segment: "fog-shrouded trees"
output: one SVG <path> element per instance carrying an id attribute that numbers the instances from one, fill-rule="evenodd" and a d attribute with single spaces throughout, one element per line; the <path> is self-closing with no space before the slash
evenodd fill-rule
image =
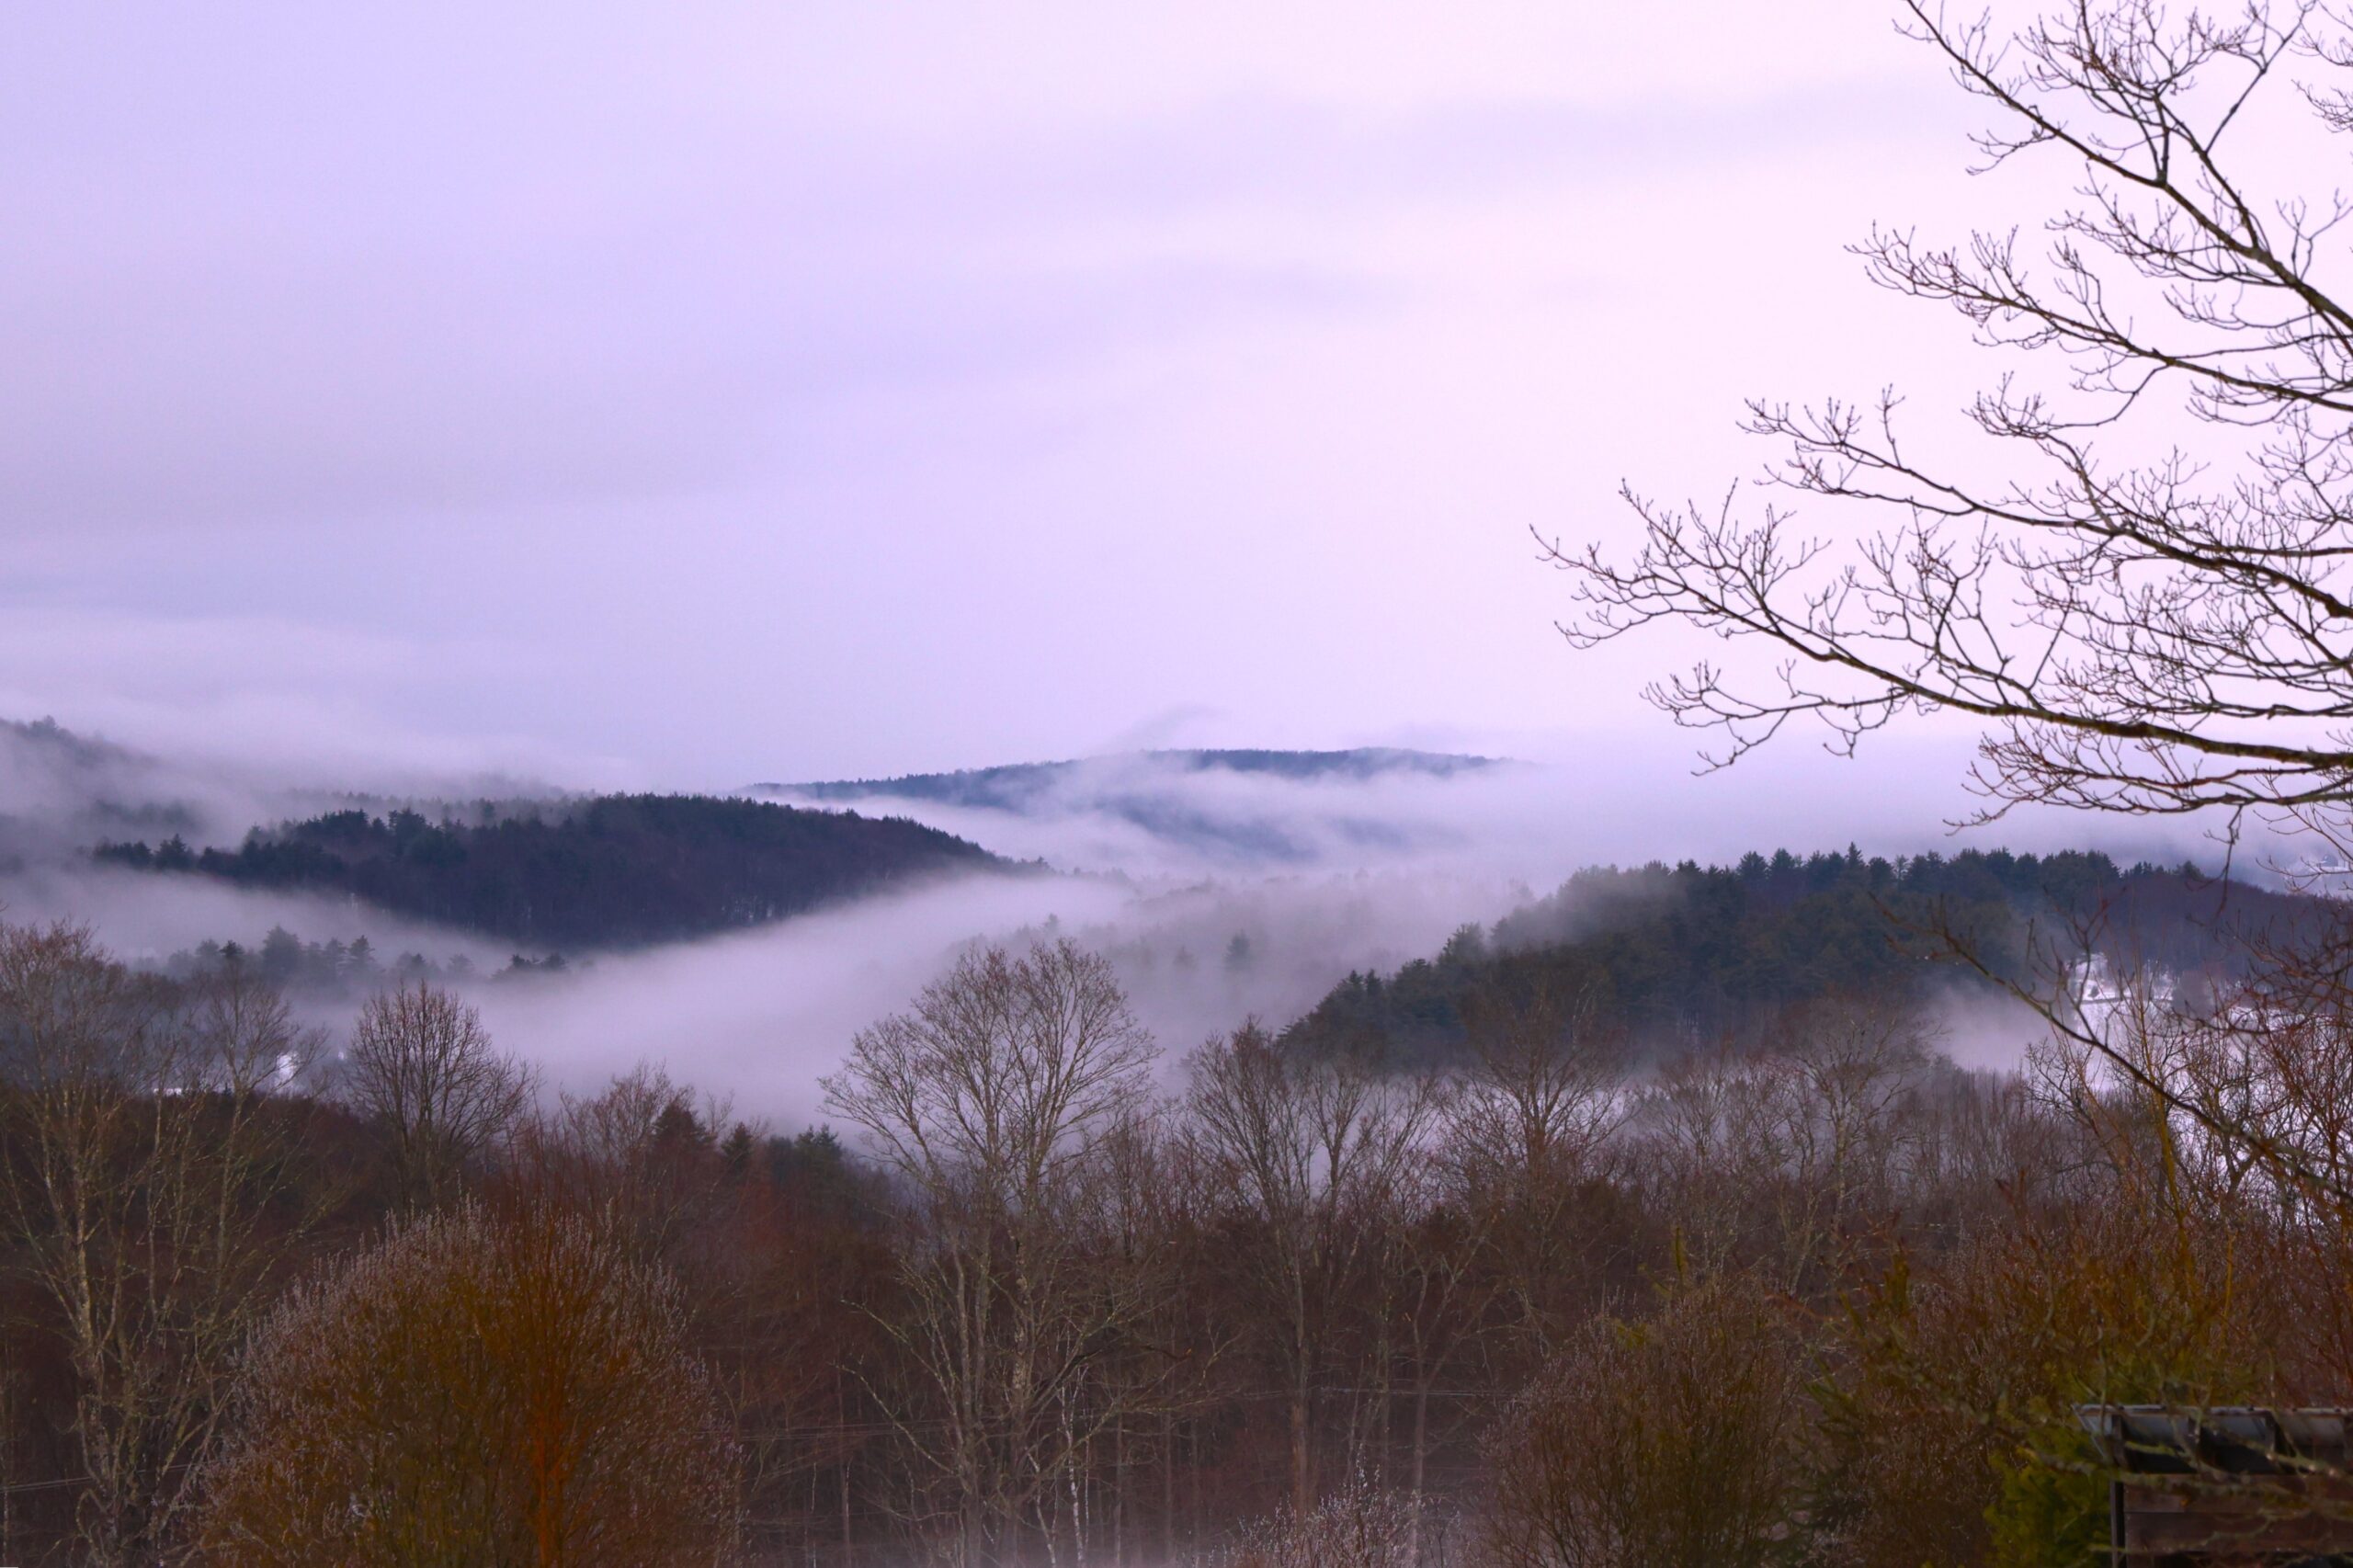
<path id="1" fill-rule="evenodd" d="M 725 1562 L 737 1539 L 735 1445 L 708 1380 L 687 1346 L 675 1290 L 660 1271 L 637 1264 L 583 1218 L 552 1212 L 502 1217 L 468 1207 L 412 1219 L 321 1283 L 298 1289 L 279 1307 L 246 1357 L 234 1413 L 236 1435 L 207 1471 L 203 1541 L 213 1561 L 256 1564 L 509 1565 L 531 1568 L 627 1562 L 699 1568 Z"/>
<path id="2" fill-rule="evenodd" d="M 343 1061 L 343 1091 L 355 1110 L 381 1123 L 390 1135 L 391 1153 L 403 1201 L 426 1208 L 457 1197 L 464 1171 L 516 1128 L 533 1101 L 534 1085 L 529 1070 L 496 1051 L 476 1009 L 448 990 L 418 981 L 378 994 L 362 1006 Z"/>
<path id="3" fill-rule="evenodd" d="M 2225 12 L 2174 13 L 2131 0 L 2075 0 L 2012 36 L 1909 0 L 1910 28 L 1989 111 L 1978 145 L 1987 166 L 2059 164 L 2074 179 L 2077 200 L 2029 215 L 2040 252 L 2015 228 L 1938 244 L 1901 227 L 1877 230 L 1856 247 L 1873 283 L 1957 311 L 2003 364 L 1961 426 L 1984 449 L 1934 458 L 1909 443 L 1894 392 L 1874 405 L 1752 403 L 1749 427 L 1783 445 L 1770 484 L 1853 512 L 1879 530 L 1851 550 L 1802 531 L 1788 509 L 1705 514 L 1629 495 L 1643 528 L 1632 554 L 1556 544 L 1552 558 L 1574 574 L 1584 611 L 1568 631 L 1586 644 L 1663 620 L 1687 621 L 1782 655 L 1760 683 L 1711 663 L 1651 688 L 1677 721 L 1718 731 L 1733 757 L 1801 717 L 1820 720 L 1845 748 L 1907 711 L 1949 710 L 1986 725 L 1976 779 L 1995 809 L 2023 801 L 2160 814 L 2210 808 L 2276 813 L 2340 846 L 2353 743 L 2353 309 L 2345 296 L 2331 138 L 2353 131 L 2353 31 L 2327 6 L 2262 2 Z"/>
<path id="4" fill-rule="evenodd" d="M 2166 1094 L 2109 1073 L 2063 1038 L 2018 1070 L 1969 1073 L 1946 1061 L 1909 994 L 1784 1004 L 1701 1048 L 1623 1033 L 1623 1009 L 1595 992 L 1560 1006 L 1528 971 L 1468 1010 L 1465 1062 L 1429 1076 L 1255 1026 L 1209 1042 L 1166 1084 L 1106 963 L 1074 947 L 972 949 L 904 1012 L 860 1034 L 829 1090 L 842 1135 L 756 1131 L 651 1066 L 540 1109 L 424 1205 L 379 1179 L 399 1131 L 309 1087 L 306 1036 L 246 971 L 164 981 L 117 965 L 79 933 L 46 929 L 1 939 L 0 1540 L 12 1562 L 715 1562 L 871 1568 L 923 1560 L 1130 1568 L 1140 1559 L 1435 1568 L 1494 1552 L 1524 1566 L 1726 1559 L 1899 1567 L 2056 1564 L 2104 1529 L 2105 1500 L 2073 1411 L 2082 1401 L 2325 1401 L 2353 1380 L 2347 1227 L 2177 1102 L 2219 1105 L 2318 1163 L 2342 1155 L 2342 1032 L 2325 1018 L 2228 1043 L 2150 994 L 2111 1009 L 2111 1037 Z"/>
<path id="5" fill-rule="evenodd" d="M 2003 983 L 2038 1005 L 2058 1043 L 2045 1053 L 2047 1112 L 1987 1128 L 2022 1155 L 2004 1225 L 1977 1221 L 1935 1287 L 1915 1289 L 1899 1255 L 1883 1287 L 1894 1303 L 1849 1388 L 1891 1440 L 1847 1433 L 1851 1478 L 1884 1488 L 1853 1507 L 1844 1551 L 1869 1562 L 2053 1562 L 2097 1542 L 2098 1478 L 2064 1412 L 2077 1399 L 2228 1400 L 2284 1384 L 2342 1399 L 2353 1221 L 2342 1044 L 2353 943 L 2343 880 L 2353 835 L 2353 301 L 2347 289 L 2342 138 L 2353 133 L 2353 16 L 2301 0 L 2195 10 L 2120 0 L 2070 0 L 2011 33 L 1985 16 L 1906 0 L 1907 26 L 1989 116 L 1976 146 L 1994 178 L 2065 173 L 2073 194 L 2008 227 L 1946 242 L 1881 227 L 1855 247 L 1872 283 L 1957 312 L 1997 364 L 1958 423 L 1924 426 L 1892 387 L 1871 403 L 1752 402 L 1746 428 L 1779 446 L 1762 507 L 1666 506 L 1628 488 L 1638 542 L 1549 547 L 1580 602 L 1568 636 L 1586 647 L 1666 621 L 1715 632 L 1736 650 L 1649 688 L 1677 722 L 1713 733 L 1711 761 L 1731 762 L 1799 722 L 1818 722 L 1840 753 L 1910 713 L 1972 719 L 1982 733 L 1972 780 L 1988 819 L 2022 803 L 2200 821 L 2235 848 L 2256 827 L 2277 868 L 2326 897 L 2296 921 L 2256 924 L 2238 960 L 2164 998 L 2143 987 L 2090 1008 L 2069 968 Z M 1890 1108 L 1848 1096 L 1866 1184 L 1808 1178 L 1816 1203 L 1870 1195 Z M 1983 1480 L 1995 1450 L 2035 1459 L 1959 1508 L 1908 1483 L 1923 1469 Z M 1931 921 L 1928 935 L 1988 975 L 2003 970 L 1968 933 Z M 2257 1256 L 2280 1290 L 2234 1290 Z M 1949 1183 L 1950 1147 L 1915 1164 Z M 1952 1420 L 1973 1406 L 2005 1421 Z"/>
<path id="6" fill-rule="evenodd" d="M 594 1096 L 560 1093 L 549 1113 L 525 1121 L 516 1130 L 509 1183 L 533 1199 L 599 1217 L 636 1257 L 676 1267 L 679 1250 L 725 1187 L 726 1164 L 719 1155 L 715 1130 L 728 1116 L 723 1101 L 698 1108 L 692 1093 L 658 1066 L 642 1065 L 615 1078 Z M 750 1129 L 743 1128 L 741 1148 L 750 1142 Z"/>
<path id="7" fill-rule="evenodd" d="M 825 1080 L 828 1107 L 865 1131 L 878 1158 L 904 1183 L 915 1205 L 899 1254 L 903 1310 L 884 1324 L 903 1359 L 904 1398 L 883 1402 L 964 1564 L 1006 1562 L 1058 1537 L 1052 1492 L 1098 1431 L 1120 1415 L 1120 1390 L 1089 1373 L 1126 1349 L 1155 1301 L 1142 1263 L 1110 1245 L 1098 1205 L 1119 1170 L 1124 1131 L 1144 1110 L 1154 1049 L 1103 960 L 1065 941 L 1017 953 L 997 946 L 971 951 L 902 1012 L 858 1034 L 842 1071 Z"/>
<path id="8" fill-rule="evenodd" d="M 103 1564 L 156 1562 L 183 1547 L 198 1465 L 215 1429 L 230 1359 L 292 1265 L 319 1207 L 297 1169 L 308 1111 L 269 1092 L 301 1081 L 319 1044 L 249 968 L 232 965 L 189 987 L 128 971 L 77 926 L 0 926 L 0 1216 L 6 1216 L 6 1259 L 39 1304 L 33 1325 L 61 1348 L 71 1388 L 63 1413 L 76 1506 L 72 1527 L 76 1560 Z"/>
<path id="9" fill-rule="evenodd" d="M 1631 1096 L 1647 1154 L 1645 1178 L 1662 1185 L 1655 1202 L 1679 1215 L 1681 1244 L 1705 1269 L 1736 1265 L 1761 1269 L 1793 1291 L 1839 1276 L 1856 1235 L 1902 1202 L 1910 1146 L 1919 1131 L 1914 1107 L 1933 1062 L 1934 1034 L 1911 1009 L 1833 997 L 1789 1009 L 1768 1051 L 1704 1050 L 1665 1065 Z"/>

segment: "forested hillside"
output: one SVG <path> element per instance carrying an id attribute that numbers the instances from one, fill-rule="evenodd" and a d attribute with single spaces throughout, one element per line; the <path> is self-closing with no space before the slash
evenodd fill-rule
<path id="1" fill-rule="evenodd" d="M 2020 856 L 1999 850 L 1870 859 L 1847 853 L 1748 855 L 1733 867 L 1593 867 L 1486 930 L 1466 926 L 1434 958 L 1407 963 L 1392 976 L 1352 974 L 1284 1035 L 1292 1045 L 1368 1051 L 1404 1064 L 1447 1059 L 1463 1042 L 1465 1012 L 1484 997 L 1518 1005 L 1540 994 L 1588 1006 L 1648 1043 L 1741 1030 L 1790 1005 L 1834 994 L 1916 997 L 1930 984 L 1984 984 L 1982 977 L 1945 960 L 1956 936 L 1999 972 L 2025 982 L 2056 960 L 2093 950 L 2125 970 L 2148 965 L 2182 976 L 2245 959 L 2250 943 L 2294 938 L 2316 907 L 2306 900 L 2201 875 L 2193 867 L 2122 869 L 2097 851 Z"/>
<path id="2" fill-rule="evenodd" d="M 1014 869 L 1010 863 L 961 838 L 904 820 L 704 796 L 606 796 L 535 812 L 435 822 L 416 811 L 343 811 L 253 832 L 236 850 L 192 849 L 180 840 L 106 844 L 94 851 L 101 861 L 144 869 L 213 877 L 244 886 L 348 893 L 400 915 L 470 929 L 524 944 L 566 949 L 623 947 L 696 937 L 782 918 L 824 903 L 942 872 Z"/>

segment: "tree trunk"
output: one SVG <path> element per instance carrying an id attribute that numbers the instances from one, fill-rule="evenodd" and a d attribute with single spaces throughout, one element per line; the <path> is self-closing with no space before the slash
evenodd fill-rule
<path id="1" fill-rule="evenodd" d="M 1163 1558 L 1165 1562 L 1174 1562 L 1176 1555 L 1176 1426 L 1173 1411 L 1164 1412 L 1162 1426 L 1163 1471 L 1162 1500 L 1163 1504 Z"/>
<path id="2" fill-rule="evenodd" d="M 1312 1510 L 1313 1500 L 1311 1471 L 1310 1391 L 1302 1378 L 1294 1383 L 1290 1410 L 1290 1454 L 1292 1475 L 1292 1506 L 1295 1517 L 1303 1518 Z"/>
<path id="3" fill-rule="evenodd" d="M 845 1453 L 839 1468 L 838 1494 L 840 1535 L 843 1568 L 851 1568 L 855 1559 L 851 1492 L 850 1456 Z"/>

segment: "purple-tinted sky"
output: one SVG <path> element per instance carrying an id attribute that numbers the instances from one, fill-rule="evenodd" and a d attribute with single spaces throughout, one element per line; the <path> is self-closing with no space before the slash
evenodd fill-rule
<path id="1" fill-rule="evenodd" d="M 1576 660 L 1551 631 L 1564 585 L 1534 563 L 1528 533 L 1622 530 L 1615 483 L 1712 495 L 1763 458 L 1732 432 L 1743 393 L 1870 392 L 1892 374 L 1968 367 L 1954 324 L 1871 293 L 1840 247 L 1881 217 L 1950 231 L 1974 216 L 1958 97 L 1878 0 L 1811 4 L 1198 4 L 1123 6 L 22 6 L 0 13 L 0 715 L 47 713 L 131 741 L 331 764 L 512 768 L 565 779 L 705 786 L 1074 755 L 1131 743 L 1517 744 L 1516 736 L 1644 724 L 1631 689 L 1671 648 Z"/>

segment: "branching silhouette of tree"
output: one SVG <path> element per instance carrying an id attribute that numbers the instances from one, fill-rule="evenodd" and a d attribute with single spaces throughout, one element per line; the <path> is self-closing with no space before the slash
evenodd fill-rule
<path id="1" fill-rule="evenodd" d="M 1421 1142 L 1436 1122 L 1439 1099 L 1434 1081 L 1393 1079 L 1358 1059 L 1284 1051 L 1253 1021 L 1225 1038 L 1210 1040 L 1188 1059 L 1188 1129 L 1195 1159 L 1215 1186 L 1233 1239 L 1231 1267 L 1284 1392 L 1289 1424 L 1292 1514 L 1304 1517 L 1313 1507 L 1318 1489 L 1314 1416 L 1319 1381 L 1327 1375 L 1340 1320 L 1381 1238 L 1381 1226 L 1425 1157 Z"/>
<path id="2" fill-rule="evenodd" d="M 1802 531 L 1786 501 L 1745 512 L 1737 489 L 1713 512 L 1624 491 L 1642 533 L 1631 553 L 1552 542 L 1545 553 L 1576 579 L 1569 640 L 1584 648 L 1667 620 L 1778 653 L 1775 674 L 1756 679 L 1707 661 L 1646 692 L 1679 723 L 1714 733 L 1709 763 L 1728 765 L 1798 720 L 1818 721 L 1841 754 L 1904 714 L 1949 711 L 1984 722 L 1973 782 L 1987 819 L 2026 802 L 2145 815 L 2221 812 L 2233 844 L 2249 820 L 2317 841 L 2324 874 L 2353 849 L 2353 312 L 2342 288 L 2338 229 L 2353 207 L 2336 188 L 2300 189 L 2262 134 L 2353 134 L 2353 23 L 2313 0 L 2255 0 L 2225 14 L 2170 13 L 2141 0 L 2075 0 L 2013 35 L 1907 0 L 1905 31 L 1938 53 L 1994 120 L 1976 140 L 1984 173 L 2025 161 L 2063 160 L 2076 174 L 2075 199 L 2043 215 L 2040 255 L 2014 230 L 1942 244 L 1881 228 L 1854 248 L 1874 284 L 1957 311 L 2009 366 L 1970 406 L 1961 429 L 1991 448 L 1963 458 L 1922 456 L 1892 387 L 1872 403 L 1752 402 L 1745 426 L 1783 448 L 1762 484 L 1860 516 L 1865 530 L 1851 550 Z M 2173 1085 L 2072 1014 L 2065 998 L 1997 976 L 2124 1077 L 2343 1203 L 2353 1196 L 2294 1147 Z M 2213 1009 L 2243 1027 L 2311 996 L 2347 944 L 2341 930 L 2275 957 L 2268 985 Z"/>
<path id="3" fill-rule="evenodd" d="M 1979 721 L 1978 821 L 2031 803 L 2142 816 L 2218 818 L 2233 851 L 2251 824 L 2313 847 L 2295 871 L 2336 892 L 2353 837 L 2353 317 L 2341 232 L 2353 200 L 2296 176 L 2331 169 L 2329 140 L 2353 131 L 2353 17 L 2312 0 L 2249 0 L 2217 13 L 2165 9 L 2148 0 L 2074 0 L 2014 34 L 1908 0 L 1905 32 L 1935 51 L 1994 121 L 1976 140 L 1984 171 L 2060 161 L 2076 176 L 2073 198 L 2042 215 L 2039 245 L 2013 228 L 1947 244 L 1881 227 L 1854 248 L 1875 285 L 1957 312 L 2004 364 L 1943 449 L 1929 449 L 1893 386 L 1870 403 L 1751 402 L 1745 428 L 1780 446 L 1761 483 L 1782 493 L 1751 514 L 1736 489 L 1714 510 L 1623 492 L 1642 528 L 1631 551 L 1551 543 L 1545 553 L 1575 579 L 1570 642 L 1586 648 L 1668 621 L 1773 653 L 1769 676 L 1704 662 L 1646 690 L 1677 723 L 1711 733 L 1709 765 L 1727 766 L 1799 721 L 1818 721 L 1840 755 L 1902 716 L 1941 711 Z M 2111 1169 L 2161 1173 L 2092 1214 L 2169 1217 L 2158 1253 L 2188 1263 L 2207 1233 L 2271 1247 L 2279 1279 L 2336 1281 L 2302 1299 L 2328 1390 L 2342 1390 L 2343 1262 L 2353 1224 L 2341 1049 L 2353 920 L 2253 934 L 2239 979 L 2195 996 L 2085 996 L 2065 971 L 2024 981 L 1948 921 L 1926 934 L 2044 1015 L 2074 1074 L 2060 1089 Z M 1987 1354 L 2038 1303 L 2006 1299 L 1983 1331 L 1941 1325 L 1939 1358 L 1975 1332 L 1978 1352 L 1943 1364 L 2005 1367 L 2001 1392 L 2041 1380 L 2059 1399 L 2231 1397 L 2226 1334 L 2193 1346 L 2162 1345 L 2164 1335 L 2245 1310 L 2198 1306 L 2199 1291 L 2116 1290 L 2135 1272 L 2115 1260 L 2057 1282 L 2028 1358 Z M 2003 1438 L 2039 1461 L 2005 1482 L 1994 1555 L 2017 1562 L 2096 1542 L 2097 1484 L 2071 1421 Z M 1791 495 L 1861 523 L 1850 547 L 1800 528 Z M 1964 1377 L 1904 1393 L 1948 1421 L 1969 1407 Z M 1881 1498 L 1849 1539 L 1886 1530 L 1909 1510 Z M 1986 1278 L 2029 1278 L 1995 1245 Z M 1917 1562 L 1921 1540 L 1895 1529 L 1881 1543 Z M 2300 132 L 2323 149 L 2309 161 L 2280 152 Z M 2101 1331 L 2070 1337 L 2060 1326 L 2082 1312 Z M 1968 1300 L 1964 1268 L 1943 1301 Z"/>
<path id="4" fill-rule="evenodd" d="M 1721 733 L 1729 762 L 1802 716 L 1822 721 L 1841 750 L 1905 712 L 1945 709 L 1986 721 L 1977 781 L 1993 810 L 2034 801 L 2140 812 L 2274 809 L 2340 838 L 2353 740 L 2353 310 L 2336 295 L 2334 232 L 2349 210 L 2341 195 L 2279 187 L 2276 157 L 2238 156 L 2250 116 L 2279 94 L 2298 92 L 2326 131 L 2353 133 L 2353 96 L 2328 77 L 2353 68 L 2353 34 L 2310 0 L 2177 19 L 2138 0 L 2080 0 L 2008 40 L 1909 0 L 1910 33 L 1943 55 L 1961 86 L 1994 108 L 1996 124 L 1976 140 L 1988 169 L 2024 158 L 2063 157 L 2080 170 L 2079 201 L 2047 217 L 2041 270 L 2014 231 L 1937 245 L 1905 230 L 1876 230 L 1855 249 L 1873 283 L 1959 311 L 1987 347 L 2058 357 L 2064 391 L 2033 391 L 2008 375 L 1977 398 L 1968 416 L 2007 468 L 1988 484 L 1912 455 L 1893 389 L 1872 404 L 1751 403 L 1746 427 L 1786 445 L 1768 485 L 1863 510 L 1881 528 L 1850 554 L 1801 532 L 1784 506 L 1747 517 L 1732 498 L 1713 516 L 1625 491 L 1643 532 L 1631 557 L 1553 543 L 1547 553 L 1578 579 L 1571 641 L 1587 646 L 1666 619 L 1780 650 L 1779 679 L 1756 687 L 1710 663 L 1649 688 L 1677 721 Z M 2135 457 L 2131 447 L 2186 413 L 2197 443 Z M 2321 79 L 2289 82 L 2298 62 Z"/>
<path id="5" fill-rule="evenodd" d="M 1020 954 L 993 947 L 969 954 L 904 1012 L 858 1033 L 843 1071 L 824 1080 L 828 1106 L 867 1132 L 882 1164 L 914 1199 L 898 1273 L 907 1309 L 883 1324 L 918 1391 L 918 1403 L 883 1402 L 888 1416 L 925 1480 L 945 1496 L 957 1560 L 967 1568 L 1018 1557 L 1030 1528 L 1051 1533 L 1051 1487 L 1068 1481 L 1085 1449 L 1126 1414 L 1120 1388 L 1088 1374 L 1131 1344 L 1155 1302 L 1145 1269 L 1122 1266 L 1100 1210 L 1131 1121 L 1144 1108 L 1154 1050 L 1103 960 L 1065 941 Z"/>
<path id="6" fill-rule="evenodd" d="M 402 1196 L 410 1204 L 427 1207 L 454 1198 L 464 1170 L 517 1126 L 532 1101 L 533 1075 L 520 1063 L 497 1052 L 475 1008 L 444 989 L 417 981 L 378 994 L 362 1006 L 343 1062 L 346 1094 L 354 1109 L 381 1123 L 389 1133 Z"/>

